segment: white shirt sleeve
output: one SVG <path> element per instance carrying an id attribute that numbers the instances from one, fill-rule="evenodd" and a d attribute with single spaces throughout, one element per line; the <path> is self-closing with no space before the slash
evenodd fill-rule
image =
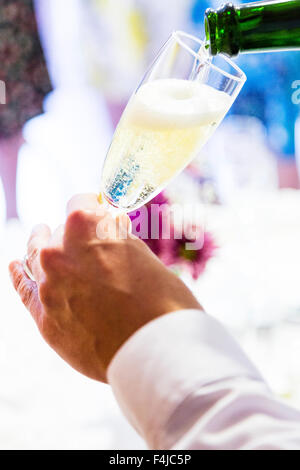
<path id="1" fill-rule="evenodd" d="M 185 310 L 165 315 L 149 323 L 137 332 L 122 346 L 113 359 L 108 370 L 108 378 L 120 406 L 127 418 L 146 441 L 151 449 L 300 449 L 300 413 L 282 403 L 273 396 L 259 373 L 245 355 L 235 341 L 217 321 L 198 310 Z"/>

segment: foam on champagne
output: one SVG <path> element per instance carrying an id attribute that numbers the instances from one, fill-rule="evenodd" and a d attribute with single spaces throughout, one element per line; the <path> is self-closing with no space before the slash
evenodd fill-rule
<path id="1" fill-rule="evenodd" d="M 145 83 L 136 93 L 127 109 L 126 118 L 133 124 L 155 128 L 179 128 L 202 125 L 201 126 L 209 125 L 215 120 L 217 121 L 231 105 L 232 101 L 230 96 L 207 85 L 187 80 L 173 79 L 163 79 Z"/>

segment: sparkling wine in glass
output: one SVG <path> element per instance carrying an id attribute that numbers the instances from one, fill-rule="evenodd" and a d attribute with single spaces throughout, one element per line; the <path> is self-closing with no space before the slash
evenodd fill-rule
<path id="1" fill-rule="evenodd" d="M 104 164 L 102 175 L 102 195 L 109 204 L 123 212 L 128 212 L 136 209 L 155 197 L 174 177 L 184 169 L 199 152 L 227 113 L 241 89 L 246 79 L 245 75 L 231 60 L 224 56 L 210 57 L 202 41 L 184 32 L 174 32 L 163 47 L 139 86 L 129 101 L 116 130 Z"/>

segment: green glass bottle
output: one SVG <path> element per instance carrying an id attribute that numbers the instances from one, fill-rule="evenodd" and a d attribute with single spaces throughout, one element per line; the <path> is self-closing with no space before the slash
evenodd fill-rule
<path id="1" fill-rule="evenodd" d="M 289 0 L 285 1 L 264 1 L 256 2 L 235 6 L 231 3 L 226 4 L 218 10 L 207 9 L 205 15 L 205 26 L 207 47 L 209 48 L 211 55 L 215 55 L 219 53 L 223 53 L 230 56 L 235 56 L 240 53 L 253 52 L 260 52 L 282 50 L 300 49 L 300 0 Z"/>

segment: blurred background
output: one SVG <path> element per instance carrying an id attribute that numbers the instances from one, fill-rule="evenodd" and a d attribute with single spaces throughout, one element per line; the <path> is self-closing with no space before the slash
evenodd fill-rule
<path id="1" fill-rule="evenodd" d="M 0 257 L 1 302 L 0 315 L 0 449 L 143 449 L 145 445 L 123 418 L 109 388 L 86 379 L 70 369 L 43 343 L 25 309 L 20 304 L 8 280 L 7 265 L 10 260 L 24 255 L 28 236 L 34 224 L 44 222 L 54 228 L 64 220 L 66 202 L 76 192 L 99 192 L 101 168 L 116 125 L 129 97 L 141 79 L 145 71 L 173 30 L 181 29 L 204 38 L 203 18 L 206 7 L 217 7 L 224 2 L 198 0 L 45 0 L 0 0 L 0 79 L 6 82 L 7 102 L 0 105 Z M 196 160 L 166 190 L 171 201 L 205 204 L 205 227 L 218 247 L 200 275 L 193 278 L 188 271 L 178 268 L 178 273 L 193 290 L 207 310 L 227 325 L 256 363 L 277 395 L 300 408 L 300 198 L 299 185 L 300 163 L 300 133 L 299 106 L 294 94 L 300 83 L 300 52 L 243 55 L 235 60 L 249 78 L 229 114 Z"/>

